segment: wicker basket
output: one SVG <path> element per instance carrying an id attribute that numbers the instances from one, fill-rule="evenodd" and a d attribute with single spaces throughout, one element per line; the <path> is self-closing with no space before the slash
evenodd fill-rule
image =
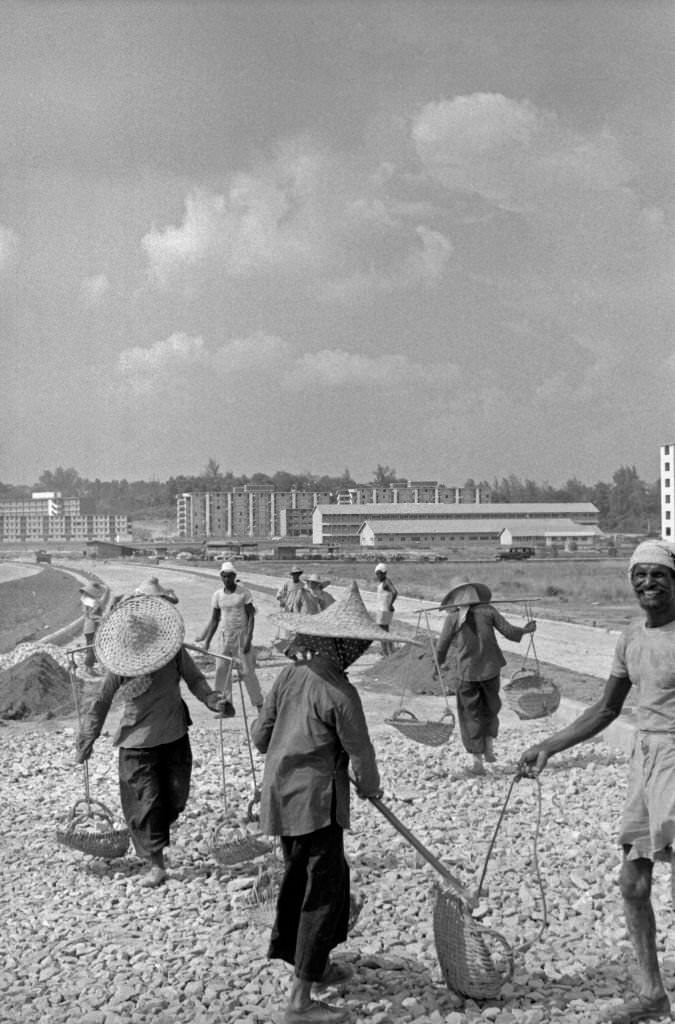
<path id="1" fill-rule="evenodd" d="M 503 985 L 512 977 L 514 965 L 513 951 L 504 937 L 497 932 L 478 924 L 462 899 L 447 889 L 437 885 L 433 919 L 436 950 L 443 977 L 449 989 L 471 999 L 491 999 L 497 996 Z"/>
<path id="2" fill-rule="evenodd" d="M 391 718 L 385 720 L 386 724 L 391 725 L 408 738 L 422 744 L 433 746 L 440 746 L 447 742 L 454 731 L 455 723 L 455 717 L 452 711 L 448 709 L 438 721 L 421 721 L 409 710 L 401 708 L 397 710 Z"/>
<path id="3" fill-rule="evenodd" d="M 56 830 L 57 843 L 86 854 L 103 859 L 112 859 L 124 856 L 128 848 L 130 835 L 128 829 L 114 829 L 114 815 L 105 805 L 95 800 L 81 799 L 76 802 L 65 827 Z"/>
<path id="4" fill-rule="evenodd" d="M 279 865 L 269 869 L 260 871 L 249 896 L 244 902 L 246 912 L 251 921 L 263 927 L 271 927 L 275 920 L 279 887 L 283 873 L 283 867 Z M 352 931 L 358 921 L 364 902 L 363 898 L 357 897 L 354 893 L 350 893 L 350 909 L 348 923 L 348 932 Z"/>
<path id="5" fill-rule="evenodd" d="M 521 719 L 525 720 L 536 719 L 549 716 L 555 712 L 559 706 L 561 698 L 560 688 L 552 681 L 541 675 L 537 669 L 524 668 L 515 672 L 512 678 L 502 688 L 502 694 L 505 704 Z"/>
<path id="6" fill-rule="evenodd" d="M 211 851 L 214 858 L 221 866 L 227 867 L 253 860 L 271 851 L 271 844 L 257 835 L 239 826 L 234 827 L 225 819 L 215 829 L 211 843 Z"/>

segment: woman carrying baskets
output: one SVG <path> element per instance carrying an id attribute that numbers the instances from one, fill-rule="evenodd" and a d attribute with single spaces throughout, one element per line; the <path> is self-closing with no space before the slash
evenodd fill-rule
<path id="1" fill-rule="evenodd" d="M 459 679 L 456 690 L 458 717 L 462 742 L 465 750 L 474 756 L 469 772 L 479 775 L 485 774 L 484 761 L 495 762 L 494 741 L 498 734 L 500 708 L 500 672 L 506 661 L 497 643 L 496 631 L 510 641 L 519 642 L 524 635 L 533 633 L 536 629 L 536 621 L 529 621 L 523 628 L 512 625 L 491 604 L 491 591 L 486 585 L 464 578 L 451 581 L 451 588 L 440 604 L 447 612 L 437 647 L 437 660 L 441 668 L 452 643 L 457 651 Z"/>
<path id="2" fill-rule="evenodd" d="M 189 793 L 192 759 L 188 730 L 191 721 L 187 706 L 181 696 L 180 683 L 183 679 L 193 694 L 211 710 L 222 712 L 224 699 L 212 689 L 183 646 L 184 623 L 177 609 L 166 598 L 138 595 L 124 600 L 104 619 L 96 635 L 96 654 L 107 670 L 98 693 L 84 715 L 76 743 L 77 759 L 80 763 L 89 759 L 95 741 L 100 734 L 114 696 L 118 693 L 122 703 L 120 719 L 113 741 L 119 749 L 119 781 L 122 810 L 137 853 L 150 868 L 139 883 L 146 887 L 157 887 L 167 879 L 163 851 L 170 841 L 170 827 L 185 807 Z"/>
<path id="3" fill-rule="evenodd" d="M 344 853 L 343 832 L 351 826 L 348 765 L 361 797 L 381 796 L 379 771 L 358 691 L 347 678 L 346 669 L 382 634 L 365 607 L 355 582 L 349 593 L 318 614 L 298 616 L 293 628 L 295 646 L 310 653 L 310 660 L 291 665 L 281 671 L 252 727 L 252 739 L 265 758 L 260 817 L 262 832 L 279 836 L 285 864 L 267 956 L 285 961 L 295 967 L 283 1024 L 329 1024 L 345 1019 L 344 1011 L 311 998 L 312 984 L 333 984 L 347 979 L 352 971 L 329 958 L 332 949 L 347 938 L 350 903 L 350 872 Z"/>

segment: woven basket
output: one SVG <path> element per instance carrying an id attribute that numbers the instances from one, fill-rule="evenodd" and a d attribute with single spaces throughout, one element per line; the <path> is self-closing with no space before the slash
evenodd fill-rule
<path id="1" fill-rule="evenodd" d="M 128 829 L 115 829 L 113 813 L 103 804 L 94 800 L 81 799 L 76 802 L 65 827 L 56 830 L 57 843 L 86 854 L 103 859 L 112 859 L 124 856 L 128 848 L 130 835 Z"/>
<path id="2" fill-rule="evenodd" d="M 421 721 L 410 711 L 406 709 L 398 709 L 391 718 L 385 720 L 386 724 L 391 725 L 408 738 L 422 744 L 433 746 L 440 746 L 448 741 L 455 728 L 455 717 L 452 711 L 447 710 L 439 721 Z"/>
<path id="3" fill-rule="evenodd" d="M 537 719 L 553 714 L 559 706 L 561 698 L 560 688 L 552 681 L 541 675 L 538 670 L 534 669 L 523 668 L 516 671 L 511 679 L 502 688 L 502 695 L 506 705 L 523 720 Z"/>
<path id="4" fill-rule="evenodd" d="M 246 861 L 250 861 L 271 851 L 271 844 L 265 840 L 241 827 L 234 827 L 227 821 L 223 821 L 215 829 L 211 843 L 211 851 L 214 858 L 221 866 L 232 866 Z"/>
<path id="5" fill-rule="evenodd" d="M 248 898 L 244 901 L 244 906 L 251 921 L 264 927 L 271 927 L 275 920 L 279 887 L 283 873 L 283 867 L 279 866 L 269 870 L 260 872 Z M 352 931 L 357 922 L 365 900 L 350 893 L 350 909 L 348 923 L 348 932 Z"/>
<path id="6" fill-rule="evenodd" d="M 437 955 L 444 979 L 449 989 L 471 999 L 491 999 L 497 996 L 503 985 L 512 977 L 514 965 L 513 951 L 504 937 L 497 932 L 478 924 L 461 898 L 442 886 L 436 886 L 436 899 L 433 918 L 434 934 Z"/>

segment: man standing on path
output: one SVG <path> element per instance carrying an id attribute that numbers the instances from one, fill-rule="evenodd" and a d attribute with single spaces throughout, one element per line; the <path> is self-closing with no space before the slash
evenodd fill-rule
<path id="1" fill-rule="evenodd" d="M 105 595 L 105 588 L 100 582 L 92 581 L 79 588 L 80 598 L 83 614 L 83 631 L 86 650 L 84 657 L 84 666 L 90 675 L 97 674 L 96 662 L 97 660 L 94 645 L 95 635 L 103 614 L 103 599 Z"/>
<path id="2" fill-rule="evenodd" d="M 386 564 L 381 562 L 375 566 L 375 576 L 378 581 L 375 620 L 382 630 L 389 632 L 394 612 L 394 605 L 398 596 L 398 592 L 392 581 L 388 577 Z M 384 640 L 381 645 L 383 655 L 387 656 L 393 653 L 393 644 Z"/>
<path id="3" fill-rule="evenodd" d="M 521 767 L 538 775 L 550 757 L 596 735 L 618 717 L 632 685 L 636 692 L 637 727 L 630 764 L 626 799 L 619 835 L 623 858 L 619 881 L 628 931 L 636 953 L 640 982 L 638 994 L 602 1018 L 612 1024 L 632 1024 L 639 1021 L 670 1019 L 670 1003 L 663 984 L 657 954 L 655 917 L 651 897 L 654 861 L 670 862 L 672 901 L 675 906 L 675 863 L 672 855 L 675 844 L 675 548 L 664 541 L 651 540 L 640 543 L 629 560 L 629 579 L 645 619 L 636 619 L 620 634 L 604 695 L 568 727 L 523 752 Z"/>
<path id="4" fill-rule="evenodd" d="M 231 562 L 224 562 L 221 567 L 220 574 L 224 587 L 214 592 L 211 602 L 211 618 L 206 628 L 196 640 L 208 650 L 212 638 L 221 622 L 222 645 L 219 653 L 237 660 L 238 667 L 253 707 L 257 710 L 262 706 L 263 697 L 256 672 L 252 641 L 255 617 L 255 611 L 251 592 L 237 581 L 237 571 Z M 231 717 L 236 713 L 232 701 L 232 663 L 218 660 L 215 679 L 215 689 L 225 697 L 225 717 Z"/>
<path id="5" fill-rule="evenodd" d="M 293 565 L 289 572 L 291 580 L 284 583 L 277 592 L 276 598 L 280 605 L 282 612 L 294 614 L 316 614 L 320 609 L 310 590 L 300 578 L 303 574 L 303 570 L 298 565 Z"/>

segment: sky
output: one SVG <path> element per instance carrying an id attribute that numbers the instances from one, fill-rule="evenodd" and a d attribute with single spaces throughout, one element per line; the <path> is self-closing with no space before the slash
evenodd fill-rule
<path id="1" fill-rule="evenodd" d="M 669 0 L 246 0 L 4 1 L 0 56 L 0 482 L 33 484 L 44 469 L 71 466 L 90 479 L 159 479 L 201 472 L 210 459 L 236 474 L 287 472 L 339 475 L 347 468 L 357 481 L 370 481 L 378 464 L 394 468 L 399 476 L 454 484 L 509 476 L 549 483 L 609 481 L 617 467 L 632 464 L 648 482 L 659 476 L 659 444 L 675 441 L 675 248 L 673 244 L 675 145 L 675 8 Z"/>

